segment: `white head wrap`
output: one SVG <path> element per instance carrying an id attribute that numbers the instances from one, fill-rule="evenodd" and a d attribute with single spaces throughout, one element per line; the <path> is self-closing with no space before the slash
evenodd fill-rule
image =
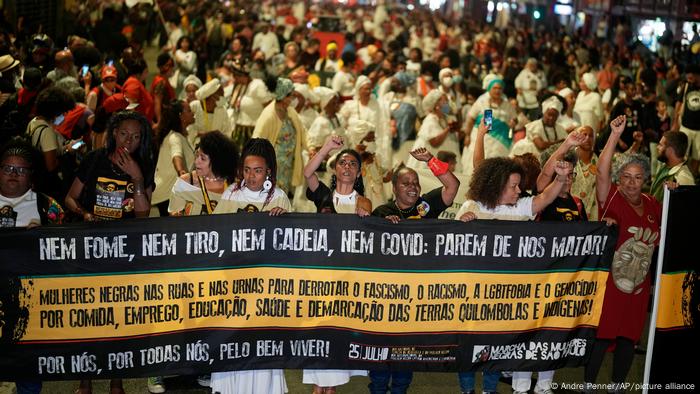
<path id="1" fill-rule="evenodd" d="M 313 91 L 317 96 L 319 98 L 320 104 L 321 109 L 323 110 L 333 97 L 337 97 L 339 95 L 335 91 L 329 88 L 321 86 L 322 87 L 316 87 Z"/>
<path id="2" fill-rule="evenodd" d="M 439 71 L 439 78 L 440 82 L 449 72 L 450 76 L 453 72 L 452 73 L 452 69 L 448 68 L 444 68 Z"/>
<path id="3" fill-rule="evenodd" d="M 203 84 L 202 85 L 202 81 L 196 76 L 197 75 L 191 74 L 183 81 L 183 85 L 181 86 L 185 87 L 191 84 L 193 84 L 198 87 L 196 88 L 201 88 Z"/>
<path id="4" fill-rule="evenodd" d="M 367 134 L 375 130 L 375 125 L 365 120 L 353 118 L 349 122 L 348 127 L 346 131 L 351 146 L 358 145 Z M 369 150 L 369 145 L 375 143 L 366 144 Z"/>
<path id="5" fill-rule="evenodd" d="M 597 87 L 597 80 L 595 76 L 591 73 L 587 73 L 583 74 L 582 79 L 586 86 L 591 90 L 595 90 Z"/>
<path id="6" fill-rule="evenodd" d="M 488 87 L 491 82 L 496 79 L 499 79 L 499 76 L 495 74 L 490 73 L 486 76 L 485 76 L 482 82 L 482 90 L 487 90 Z"/>
<path id="7" fill-rule="evenodd" d="M 369 84 L 371 85 L 371 81 L 367 76 L 363 75 L 362 75 L 358 77 L 358 78 L 355 85 L 355 93 L 357 94 L 362 86 Z"/>
<path id="8" fill-rule="evenodd" d="M 432 111 L 437 103 L 444 94 L 437 89 L 433 89 L 426 95 L 422 102 L 423 109 L 426 114 L 432 112 Z"/>
<path id="9" fill-rule="evenodd" d="M 195 96 L 199 101 L 203 101 L 210 96 L 217 92 L 222 85 L 218 79 L 214 78 L 202 86 L 195 92 Z"/>
<path id="10" fill-rule="evenodd" d="M 558 94 L 562 97 L 564 97 L 565 98 L 574 93 L 575 92 L 571 89 L 567 87 L 568 88 L 561 89 Z"/>
<path id="11" fill-rule="evenodd" d="M 550 109 L 554 108 L 557 112 L 561 113 L 563 106 L 560 100 L 555 96 L 552 96 L 542 102 L 542 113 L 544 114 Z"/>
<path id="12" fill-rule="evenodd" d="M 303 96 L 305 100 L 310 101 L 310 102 L 315 104 L 319 102 L 319 98 L 310 88 L 308 84 L 294 83 L 294 90 L 299 93 Z"/>

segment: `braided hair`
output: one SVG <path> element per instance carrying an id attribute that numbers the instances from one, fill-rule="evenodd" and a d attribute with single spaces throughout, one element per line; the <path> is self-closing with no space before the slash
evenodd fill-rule
<path id="1" fill-rule="evenodd" d="M 277 168 L 276 159 L 276 154 L 273 146 L 267 139 L 259 138 L 251 138 L 244 146 L 239 162 L 238 169 L 238 179 L 240 179 L 237 189 L 244 187 L 244 170 L 243 168 L 246 157 L 251 156 L 257 156 L 262 157 L 265 161 L 267 166 L 270 171 L 269 175 L 272 186 L 268 192 L 264 205 L 266 205 L 271 201 L 275 191 L 276 185 L 276 172 Z"/>
<path id="2" fill-rule="evenodd" d="M 45 167 L 42 153 L 30 143 L 31 142 L 21 136 L 16 136 L 11 139 L 4 145 L 0 149 L 0 162 L 1 162 L 10 157 L 18 157 L 26 161 L 29 166 L 32 170 L 31 175 L 31 179 L 32 183 L 43 180 Z"/>

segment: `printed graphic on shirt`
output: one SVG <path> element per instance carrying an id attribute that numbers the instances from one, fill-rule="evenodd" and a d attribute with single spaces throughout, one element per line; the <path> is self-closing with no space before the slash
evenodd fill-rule
<path id="1" fill-rule="evenodd" d="M 252 204 L 249 204 L 242 208 L 238 208 L 237 212 L 243 212 L 250 213 L 259 212 L 259 210 L 256 206 Z"/>
<path id="2" fill-rule="evenodd" d="M 615 286 L 621 291 L 628 294 L 637 294 L 641 292 L 641 288 L 637 288 L 645 279 L 650 267 L 653 252 L 656 239 L 659 237 L 659 233 L 649 228 L 630 226 L 627 231 L 633 234 L 634 236 L 626 240 L 615 252 L 611 269 Z"/>
<path id="3" fill-rule="evenodd" d="M 563 208 L 556 208 L 557 213 L 562 217 L 564 221 L 569 221 L 580 220 L 579 216 L 580 216 L 579 212 L 577 211 L 562 207 Z"/>
<path id="4" fill-rule="evenodd" d="M 16 227 L 17 214 L 18 215 L 16 211 L 14 211 L 13 206 L 7 205 L 0 208 L 0 228 Z"/>
<path id="5" fill-rule="evenodd" d="M 126 181 L 113 179 L 104 177 L 98 177 L 96 187 L 96 197 L 94 209 L 94 214 L 99 217 L 105 219 L 121 219 L 123 212 L 130 212 L 134 210 L 134 202 L 133 198 L 126 198 L 126 193 L 133 194 L 133 184 Z"/>
<path id="6" fill-rule="evenodd" d="M 695 111 L 700 110 L 700 91 L 694 90 L 689 92 L 688 93 L 686 99 L 686 103 L 688 110 L 693 111 Z"/>

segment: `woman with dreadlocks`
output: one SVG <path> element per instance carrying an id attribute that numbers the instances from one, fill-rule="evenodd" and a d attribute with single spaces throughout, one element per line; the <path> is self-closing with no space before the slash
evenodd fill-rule
<path id="1" fill-rule="evenodd" d="M 257 212 L 268 212 L 272 216 L 277 216 L 290 210 L 291 206 L 285 192 L 276 186 L 276 173 L 277 165 L 275 151 L 271 143 L 267 139 L 253 138 L 245 144 L 241 157 L 238 176 L 239 182 L 228 187 L 224 192 L 214 213 Z M 283 369 L 267 369 L 265 370 L 248 370 L 224 372 L 215 372 L 211 374 L 211 384 L 212 392 L 222 394 L 279 394 L 287 392 Z"/>
<path id="2" fill-rule="evenodd" d="M 214 212 L 215 213 L 254 212 L 269 212 L 271 216 L 277 216 L 290 210 L 291 206 L 285 191 L 277 187 L 277 164 L 275 151 L 272 145 L 268 140 L 260 138 L 252 138 L 246 144 L 241 155 L 240 165 L 238 175 L 239 182 L 228 187 L 224 192 L 221 199 Z"/>

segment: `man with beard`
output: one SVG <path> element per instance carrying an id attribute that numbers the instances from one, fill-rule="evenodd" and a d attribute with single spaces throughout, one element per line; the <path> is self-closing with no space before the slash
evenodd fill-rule
<path id="1" fill-rule="evenodd" d="M 658 159 L 657 169 L 653 177 L 650 193 L 660 202 L 663 201 L 664 188 L 663 187 L 666 182 L 675 182 L 679 185 L 695 185 L 694 178 L 686 163 L 685 154 L 688 144 L 688 138 L 683 132 L 667 132 L 661 139 L 657 147 Z"/>

